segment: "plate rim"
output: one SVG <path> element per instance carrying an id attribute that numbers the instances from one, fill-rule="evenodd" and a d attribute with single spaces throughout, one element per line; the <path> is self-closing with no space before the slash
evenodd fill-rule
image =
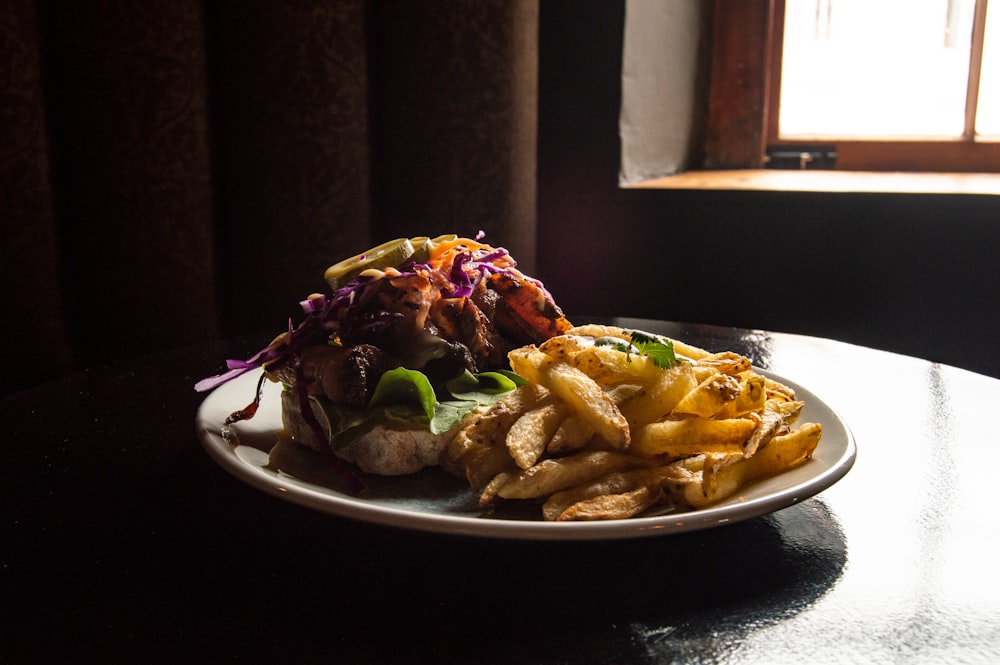
<path id="1" fill-rule="evenodd" d="M 805 387 L 774 372 L 755 367 L 755 371 L 788 385 L 806 403 L 804 411 L 825 412 L 825 417 L 809 416 L 823 425 L 824 433 L 819 445 L 836 445 L 838 449 L 828 451 L 834 459 L 807 479 L 742 501 L 737 497 L 707 508 L 662 515 L 603 521 L 549 522 L 543 520 L 503 519 L 430 512 L 370 502 L 329 488 L 324 488 L 265 469 L 240 457 L 237 449 L 249 447 L 230 443 L 221 434 L 223 424 L 217 414 L 235 411 L 245 405 L 226 401 L 227 394 L 245 383 L 249 391 L 239 394 L 252 395 L 260 375 L 260 369 L 247 373 L 209 392 L 198 407 L 195 422 L 198 438 L 211 459 L 230 474 L 252 487 L 289 502 L 336 516 L 383 526 L 441 534 L 510 540 L 608 540 L 668 535 L 718 527 L 765 515 L 794 505 L 818 494 L 842 479 L 853 468 L 857 455 L 856 441 L 849 426 L 832 407 Z M 780 483 L 780 475 L 754 483 L 750 487 Z M 265 383 L 266 393 L 280 391 L 280 385 Z M 815 464 L 820 458 L 815 457 L 807 464 Z M 230 406 L 221 409 L 223 401 Z M 265 430 L 277 432 L 273 426 Z"/>

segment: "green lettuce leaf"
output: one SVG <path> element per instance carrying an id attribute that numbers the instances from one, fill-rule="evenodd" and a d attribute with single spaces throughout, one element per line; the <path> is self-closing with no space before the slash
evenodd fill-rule
<path id="1" fill-rule="evenodd" d="M 447 383 L 446 387 L 451 396 L 458 400 L 475 402 L 479 404 L 491 404 L 502 399 L 506 394 L 527 382 L 524 378 L 509 370 L 500 370 L 475 374 L 466 370 Z"/>
<path id="2" fill-rule="evenodd" d="M 322 405 L 335 431 L 331 436 L 331 447 L 338 449 L 365 435 L 381 424 L 400 429 L 427 429 L 435 435 L 447 432 L 478 407 L 493 404 L 527 381 L 509 369 L 473 374 L 467 370 L 447 383 L 448 399 L 439 401 L 428 378 L 421 372 L 401 367 L 388 371 L 380 378 L 368 407 L 362 410 L 342 408 L 327 401 Z"/>
<path id="3" fill-rule="evenodd" d="M 433 419 L 435 410 L 436 396 L 430 382 L 426 376 L 418 371 L 400 367 L 384 373 L 378 382 L 370 402 L 370 406 L 385 406 L 405 404 L 417 406 L 422 410 L 428 421 Z"/>

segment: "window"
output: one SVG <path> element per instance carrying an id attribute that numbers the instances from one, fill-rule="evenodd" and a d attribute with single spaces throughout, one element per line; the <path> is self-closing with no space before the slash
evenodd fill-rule
<path id="1" fill-rule="evenodd" d="M 985 0 L 716 0 L 713 21 L 713 59 L 705 160 L 705 168 L 835 168 L 839 170 L 1000 172 L 1000 9 L 991 13 Z"/>

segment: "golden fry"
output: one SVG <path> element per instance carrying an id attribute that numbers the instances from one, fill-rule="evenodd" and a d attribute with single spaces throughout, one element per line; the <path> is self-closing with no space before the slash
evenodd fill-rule
<path id="1" fill-rule="evenodd" d="M 766 378 L 765 385 L 769 398 L 774 397 L 780 397 L 793 402 L 796 398 L 795 390 L 771 378 Z"/>
<path id="2" fill-rule="evenodd" d="M 669 338 L 677 355 L 686 358 L 697 361 L 712 355 L 711 353 L 706 350 L 685 343 L 675 339 Z"/>
<path id="3" fill-rule="evenodd" d="M 547 452 L 553 454 L 561 454 L 582 448 L 590 441 L 594 434 L 594 429 L 577 414 L 570 414 L 560 424 L 547 446 Z"/>
<path id="4" fill-rule="evenodd" d="M 747 461 L 752 461 L 758 477 L 762 477 L 774 475 L 810 458 L 815 450 L 822 436 L 822 426 L 818 423 L 806 423 L 796 430 L 773 438 L 765 447 Z"/>
<path id="5" fill-rule="evenodd" d="M 691 415 L 709 418 L 715 414 L 724 406 L 735 399 L 740 393 L 740 384 L 737 378 L 716 372 L 703 380 L 695 389 L 691 391 L 676 405 L 671 413 L 675 415 Z"/>
<path id="6" fill-rule="evenodd" d="M 526 379 L 530 384 L 543 385 L 545 368 L 553 362 L 551 358 L 534 346 L 527 346 L 509 351 L 508 358 L 512 370 Z"/>
<path id="7" fill-rule="evenodd" d="M 584 324 L 579 326 L 575 326 L 570 329 L 567 334 L 591 337 L 596 339 L 604 337 L 613 337 L 627 341 L 631 341 L 631 333 L 627 330 L 621 327 L 598 324 Z"/>
<path id="8" fill-rule="evenodd" d="M 513 370 L 530 381 L 543 386 L 568 403 L 573 410 L 609 444 L 617 449 L 626 447 L 631 439 L 628 423 L 614 402 L 595 381 L 578 368 L 554 360 L 535 347 L 523 347 L 510 352 L 509 358 Z"/>
<path id="9" fill-rule="evenodd" d="M 738 375 L 740 383 L 740 392 L 734 399 L 726 404 L 713 415 L 717 418 L 730 418 L 742 416 L 755 411 L 759 411 L 764 408 L 767 397 L 765 378 L 752 371 L 745 371 Z"/>
<path id="10" fill-rule="evenodd" d="M 592 346 L 581 351 L 569 362 L 602 385 L 611 385 L 622 382 L 632 382 L 636 381 L 645 382 L 654 380 L 661 371 L 650 357 L 633 354 L 628 354 L 609 346 Z"/>
<path id="11" fill-rule="evenodd" d="M 504 445 L 495 445 L 485 449 L 479 449 L 467 456 L 464 472 L 471 488 L 476 489 L 482 488 L 488 482 L 498 474 L 510 471 L 517 471 L 517 466 Z M 498 437 L 500 442 L 504 441 L 502 437 Z"/>
<path id="12" fill-rule="evenodd" d="M 637 430 L 631 450 L 636 453 L 648 455 L 687 456 L 708 452 L 732 454 L 743 454 L 743 444 L 753 431 L 756 425 L 752 418 L 741 418 L 720 420 L 692 417 L 678 420 L 666 420 L 644 425 Z"/>
<path id="13" fill-rule="evenodd" d="M 584 324 L 570 329 L 567 333 L 583 336 L 588 336 L 596 338 L 605 337 L 614 337 L 631 342 L 632 336 L 630 331 L 620 327 L 595 324 Z M 693 360 L 698 360 L 713 355 L 708 351 L 671 338 L 666 338 L 672 343 L 675 353 L 679 356 Z"/>
<path id="14" fill-rule="evenodd" d="M 543 399 L 542 401 L 516 419 L 509 429 L 505 438 L 507 448 L 511 457 L 520 469 L 525 469 L 533 466 L 545 451 L 548 444 L 560 424 L 566 417 L 568 409 L 563 402 L 552 399 Z"/>
<path id="15" fill-rule="evenodd" d="M 660 371 L 653 381 L 645 387 L 643 393 L 621 405 L 620 409 L 632 427 L 637 427 L 644 423 L 654 422 L 669 414 L 682 399 L 698 385 L 694 377 L 690 363 L 680 363 Z"/>
<path id="16" fill-rule="evenodd" d="M 659 486 L 643 486 L 620 494 L 603 495 L 580 501 L 572 505 L 560 514 L 556 519 L 560 521 L 586 521 L 620 519 L 629 518 L 642 512 L 658 502 L 664 491 Z"/>
<path id="17" fill-rule="evenodd" d="M 644 387 L 639 384 L 626 383 L 615 385 L 617 386 L 607 388 L 606 392 L 609 398 L 620 408 L 632 400 L 645 393 Z"/>
<path id="18" fill-rule="evenodd" d="M 565 334 L 551 338 L 540 345 L 538 350 L 555 360 L 572 364 L 573 358 L 584 350 L 593 346 L 593 340 L 588 337 L 572 334 Z"/>
<path id="19" fill-rule="evenodd" d="M 548 339 L 538 349 L 554 360 L 566 363 L 579 369 L 597 382 L 605 386 L 627 381 L 654 379 L 659 369 L 650 357 L 633 354 L 628 354 L 609 346 L 597 346 L 592 338 L 575 335 L 563 335 Z"/>
<path id="20" fill-rule="evenodd" d="M 537 498 L 583 484 L 614 471 L 649 464 L 636 457 L 613 451 L 580 452 L 567 457 L 543 460 L 534 466 L 515 475 L 498 489 L 497 496 L 509 499 L 522 499 Z"/>
<path id="21" fill-rule="evenodd" d="M 773 476 L 791 468 L 809 459 L 817 446 L 822 433 L 822 427 L 817 423 L 810 423 L 791 433 L 773 438 L 767 446 L 751 457 L 735 461 L 727 465 L 721 464 L 708 485 L 703 482 L 690 483 L 685 488 L 683 496 L 688 504 L 696 508 L 704 507 L 733 495 L 742 487 L 753 481 Z"/>
<path id="22" fill-rule="evenodd" d="M 597 338 L 610 337 L 631 343 L 632 331 L 615 326 L 587 325 L 574 328 L 537 346 L 526 346 L 508 353 L 512 369 L 530 382 L 464 424 L 453 439 L 446 454 L 445 467 L 466 476 L 473 488 L 480 489 L 480 503 L 484 506 L 498 500 L 542 500 L 542 516 L 547 520 L 592 520 L 629 518 L 660 504 L 701 508 L 733 495 L 750 482 L 780 473 L 810 458 L 823 432 L 819 424 L 806 424 L 791 432 L 788 427 L 800 417 L 803 406 L 791 388 L 755 372 L 748 358 L 731 352 L 714 353 L 670 339 L 680 361 L 667 368 L 658 366 L 652 357 L 614 344 L 595 344 Z"/>
<path id="23" fill-rule="evenodd" d="M 772 399 L 765 402 L 764 408 L 757 412 L 751 414 L 757 422 L 756 426 L 754 431 L 744 444 L 744 456 L 749 457 L 755 454 L 757 450 L 764 447 L 787 423 L 790 416 L 795 416 L 801 408 L 802 402 L 785 402 L 780 400 Z M 799 408 L 794 408 L 796 404 Z"/>
<path id="24" fill-rule="evenodd" d="M 751 369 L 751 364 L 749 359 L 741 355 L 731 352 L 721 352 L 707 355 L 698 359 L 694 364 L 694 372 L 701 382 L 716 373 L 720 373 L 733 376 Z"/>
<path id="25" fill-rule="evenodd" d="M 773 397 L 768 399 L 769 406 L 781 412 L 787 424 L 794 423 L 798 418 L 805 404 L 803 401 L 788 400 L 784 395 L 780 397 Z"/>
<path id="26" fill-rule="evenodd" d="M 722 470 L 744 459 L 744 456 L 739 454 L 723 454 L 711 453 L 703 456 L 702 465 L 702 475 L 701 480 L 702 494 L 706 497 L 711 497 L 714 501 L 723 498 L 718 496 L 719 490 L 719 475 Z M 691 490 L 690 486 L 686 489 Z"/>
<path id="27" fill-rule="evenodd" d="M 638 469 L 624 472 L 614 472 L 597 479 L 592 482 L 552 494 L 542 506 L 543 518 L 550 521 L 569 518 L 561 516 L 573 505 L 602 496 L 623 494 L 644 487 L 656 487 L 658 494 L 663 484 L 690 481 L 694 474 L 681 466 L 668 465 L 659 467 Z"/>
<path id="28" fill-rule="evenodd" d="M 487 412 L 472 416 L 452 438 L 442 457 L 441 464 L 448 471 L 465 477 L 473 488 L 479 488 L 497 473 L 513 464 L 505 449 L 497 450 L 497 442 L 504 442 L 506 433 L 517 419 L 548 394 L 547 390 L 536 384 L 528 384 L 513 391 L 491 407 Z"/>
<path id="29" fill-rule="evenodd" d="M 560 363 L 551 367 L 546 375 L 547 385 L 553 393 L 565 400 L 584 421 L 594 429 L 595 433 L 613 447 L 622 449 L 630 445 L 631 437 L 629 425 L 613 400 L 598 384 L 579 369 Z"/>
<path id="30" fill-rule="evenodd" d="M 515 476 L 516 472 L 510 471 L 505 471 L 497 474 L 485 484 L 480 494 L 479 502 L 480 506 L 487 506 L 496 498 L 498 490 L 512 478 Z"/>

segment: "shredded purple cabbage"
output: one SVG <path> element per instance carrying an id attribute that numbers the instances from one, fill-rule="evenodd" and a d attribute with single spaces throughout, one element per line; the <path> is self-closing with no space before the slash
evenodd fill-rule
<path id="1" fill-rule="evenodd" d="M 465 253 L 455 257 L 449 276 L 449 280 L 454 287 L 453 297 L 461 298 L 471 296 L 475 285 L 469 275 L 463 267 L 472 259 L 470 254 Z"/>
<path id="2" fill-rule="evenodd" d="M 195 390 L 199 392 L 209 391 L 250 371 L 254 370 L 281 358 L 283 354 L 276 349 L 269 345 L 246 360 L 230 359 L 226 360 L 227 371 L 220 374 L 202 379 L 195 384 Z"/>
<path id="3" fill-rule="evenodd" d="M 260 368 L 276 369 L 288 362 L 295 362 L 294 349 L 324 343 L 336 332 L 348 337 L 359 337 L 375 333 L 388 326 L 401 315 L 392 312 L 361 318 L 340 315 L 363 296 L 365 290 L 377 279 L 358 276 L 328 294 L 314 296 L 298 303 L 307 317 L 294 329 L 290 320 L 288 333 L 245 360 L 229 359 L 226 372 L 197 381 L 195 390 L 201 392 L 209 391 L 250 371 Z M 489 274 L 505 274 L 529 281 L 551 297 L 539 281 L 522 274 L 516 268 L 517 264 L 506 249 L 496 248 L 491 251 L 469 250 L 455 256 L 450 270 L 446 276 L 449 286 L 449 297 L 462 298 L 470 296 Z M 428 263 L 412 264 L 399 267 L 400 276 L 404 277 L 434 270 Z M 503 260 L 509 265 L 497 266 L 497 260 Z M 476 236 L 476 241 L 486 235 L 481 231 Z"/>

